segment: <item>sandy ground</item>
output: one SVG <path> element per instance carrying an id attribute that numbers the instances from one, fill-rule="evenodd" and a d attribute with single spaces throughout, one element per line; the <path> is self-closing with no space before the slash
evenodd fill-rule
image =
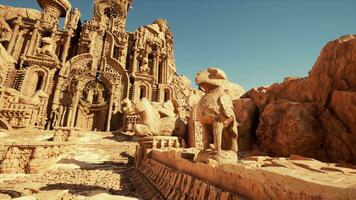
<path id="1" fill-rule="evenodd" d="M 56 163 L 48 167 L 48 169 L 36 174 L 4 174 L 0 175 L 0 200 L 14 199 L 29 200 L 35 199 L 40 200 L 75 200 L 88 199 L 92 200 L 137 199 L 149 199 L 150 195 L 148 194 L 150 190 L 149 185 L 145 183 L 133 169 L 133 162 L 136 143 L 131 140 L 130 136 L 120 135 L 115 135 L 111 133 L 100 133 L 90 132 L 84 137 L 79 139 L 69 152 L 59 158 Z M 23 134 L 20 138 L 40 140 L 48 138 L 48 134 L 37 133 L 37 135 L 27 135 L 28 138 L 23 138 Z M 4 134 L 3 138 L 13 141 L 20 137 L 13 133 L 10 138 Z"/>

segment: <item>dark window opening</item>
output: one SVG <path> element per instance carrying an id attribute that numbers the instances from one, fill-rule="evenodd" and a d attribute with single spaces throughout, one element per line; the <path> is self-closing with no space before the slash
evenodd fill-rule
<path id="1" fill-rule="evenodd" d="M 170 91 L 169 90 L 165 90 L 164 93 L 164 102 L 166 102 L 170 100 Z"/>
<path id="2" fill-rule="evenodd" d="M 163 82 L 163 81 L 162 78 L 163 80 L 162 73 L 163 69 L 162 68 L 162 63 L 159 63 L 158 70 L 158 82 L 159 84 Z"/>
<path id="3" fill-rule="evenodd" d="M 36 92 L 42 89 L 43 79 L 43 75 L 40 75 L 39 73 L 37 82 L 36 87 L 36 91 L 35 89 Z"/>
<path id="4" fill-rule="evenodd" d="M 128 70 L 130 69 L 131 63 L 131 55 L 127 55 L 126 58 L 126 64 L 125 69 Z"/>
<path id="5" fill-rule="evenodd" d="M 43 31 L 42 37 L 51 37 L 51 34 L 53 34 L 49 31 L 45 31 L 44 33 Z"/>
<path id="6" fill-rule="evenodd" d="M 149 54 L 148 58 L 149 64 L 148 62 L 149 66 L 149 69 L 153 69 L 154 64 L 154 55 L 153 54 Z M 151 71 L 153 72 L 154 70 Z"/>
<path id="7" fill-rule="evenodd" d="M 120 54 L 120 48 L 118 46 L 114 46 L 114 49 L 112 57 L 116 60 L 119 60 Z"/>
<path id="8" fill-rule="evenodd" d="M 142 60 L 140 59 L 139 58 L 138 63 L 137 69 L 141 69 L 140 68 L 142 65 Z"/>
<path id="9" fill-rule="evenodd" d="M 135 81 L 136 80 L 132 77 L 130 77 L 130 81 L 131 85 L 134 85 Z"/>
<path id="10" fill-rule="evenodd" d="M 146 92 L 146 87 L 142 86 L 140 88 L 140 99 L 148 97 L 145 95 L 147 95 Z"/>
<path id="11" fill-rule="evenodd" d="M 20 55 L 21 55 L 25 54 L 29 44 L 30 38 L 29 34 L 27 34 L 24 38 L 24 42 L 22 43 L 21 52 L 20 50 Z"/>
<path id="12" fill-rule="evenodd" d="M 57 52 L 56 53 L 59 58 L 61 58 L 63 54 L 64 45 L 60 44 L 59 46 L 58 44 Z"/>
<path id="13" fill-rule="evenodd" d="M 8 41 L 4 41 L 0 43 L 2 44 L 2 45 L 6 50 L 8 48 L 9 42 Z"/>
<path id="14" fill-rule="evenodd" d="M 110 18 L 108 19 L 115 18 L 118 16 L 118 13 L 115 9 L 111 7 L 108 7 L 104 9 L 104 13 L 106 17 Z"/>

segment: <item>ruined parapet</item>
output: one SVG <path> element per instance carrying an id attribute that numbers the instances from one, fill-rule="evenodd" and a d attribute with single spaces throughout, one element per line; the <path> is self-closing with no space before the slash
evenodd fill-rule
<path id="1" fill-rule="evenodd" d="M 122 130 L 125 132 L 132 132 L 134 131 L 134 127 L 137 123 L 138 125 L 140 121 L 140 116 L 137 114 L 132 115 L 128 114 L 126 116 L 125 114 L 124 120 L 124 124 Z"/>
<path id="2" fill-rule="evenodd" d="M 145 157 L 137 168 L 154 187 L 159 191 L 161 195 L 168 199 L 249 199 L 253 200 L 268 199 L 278 199 L 282 200 L 295 199 L 301 199 L 305 200 L 320 199 L 330 200 L 335 199 L 352 199 L 356 197 L 356 190 L 354 186 L 355 181 L 354 170 L 348 169 L 306 158 L 295 156 L 288 158 L 252 157 L 234 164 L 224 164 L 217 166 L 196 162 L 194 156 L 189 156 L 183 151 L 172 150 L 168 151 L 154 150 Z"/>
<path id="3" fill-rule="evenodd" d="M 29 97 L 22 95 L 19 91 L 9 88 L 2 88 L 1 101 L 2 108 L 1 106 L 0 111 L 0 119 L 11 126 L 11 128 L 18 129 L 29 128 L 27 129 L 39 128 L 41 129 L 44 125 L 47 119 L 40 114 L 41 104 L 44 98 L 47 98 L 47 95 L 41 91 L 36 92 L 35 94 Z"/>
<path id="4" fill-rule="evenodd" d="M 193 176 L 187 174 L 181 173 L 156 161 L 152 159 L 145 159 L 142 164 L 138 169 L 148 180 L 160 193 L 164 197 L 167 199 L 232 199 L 237 199 L 235 200 L 246 199 L 234 193 L 225 191 L 212 185 L 206 183 L 200 179 L 198 179 Z"/>
<path id="5" fill-rule="evenodd" d="M 83 130 L 79 128 L 69 127 L 57 127 L 56 129 L 55 127 L 55 131 L 54 135 L 53 140 L 57 142 L 65 142 L 77 140 L 83 136 L 84 134 Z"/>
<path id="6" fill-rule="evenodd" d="M 140 143 L 136 146 L 135 161 L 135 166 L 138 167 L 141 163 L 144 158 L 145 157 L 153 150 L 161 150 L 174 149 L 178 149 L 185 148 L 186 146 L 184 139 L 178 137 L 172 136 L 152 136 L 150 137 L 141 137 L 137 138 L 138 143 Z"/>
<path id="7" fill-rule="evenodd" d="M 26 173 L 24 174 L 35 173 L 47 169 L 50 165 L 55 163 L 59 157 L 61 155 L 69 151 L 71 144 L 56 143 L 43 141 L 39 141 L 35 142 L 9 142 L 1 144 L 7 148 L 5 155 L 2 162 L 0 166 L 0 172 L 8 174 L 17 174 Z"/>

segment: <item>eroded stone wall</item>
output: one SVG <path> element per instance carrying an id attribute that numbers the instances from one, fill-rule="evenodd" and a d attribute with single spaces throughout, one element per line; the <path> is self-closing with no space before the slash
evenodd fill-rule
<path id="1" fill-rule="evenodd" d="M 70 145 L 66 144 L 47 142 L 29 142 L 26 144 L 4 144 L 6 149 L 4 152 L 4 156 L 0 166 L 0 172 L 10 174 L 19 174 L 24 173 L 28 174 L 31 173 L 36 173 L 47 168 L 52 164 L 56 162 L 59 156 L 69 151 Z"/>

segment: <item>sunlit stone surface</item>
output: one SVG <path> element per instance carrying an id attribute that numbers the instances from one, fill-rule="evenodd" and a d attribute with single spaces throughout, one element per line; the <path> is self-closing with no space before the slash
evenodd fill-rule
<path id="1" fill-rule="evenodd" d="M 195 81 L 200 90 L 194 89 L 189 79 L 176 73 L 173 35 L 165 19 L 158 19 L 134 32 L 126 32 L 126 19 L 132 4 L 131 0 L 95 0 L 93 17 L 90 21 L 82 23 L 80 10 L 72 7 L 68 0 L 37 0 L 42 11 L 0 5 L 0 199 L 70 200 L 75 199 L 193 199 L 225 200 L 240 199 L 311 199 L 356 199 L 356 113 L 356 37 L 352 35 L 344 36 L 326 45 L 307 78 L 287 78 L 283 82 L 245 92 L 242 87 L 228 80 L 235 74 L 227 74 L 217 67 L 208 67 L 197 73 Z M 64 27 L 59 27 L 60 19 L 64 19 Z"/>

